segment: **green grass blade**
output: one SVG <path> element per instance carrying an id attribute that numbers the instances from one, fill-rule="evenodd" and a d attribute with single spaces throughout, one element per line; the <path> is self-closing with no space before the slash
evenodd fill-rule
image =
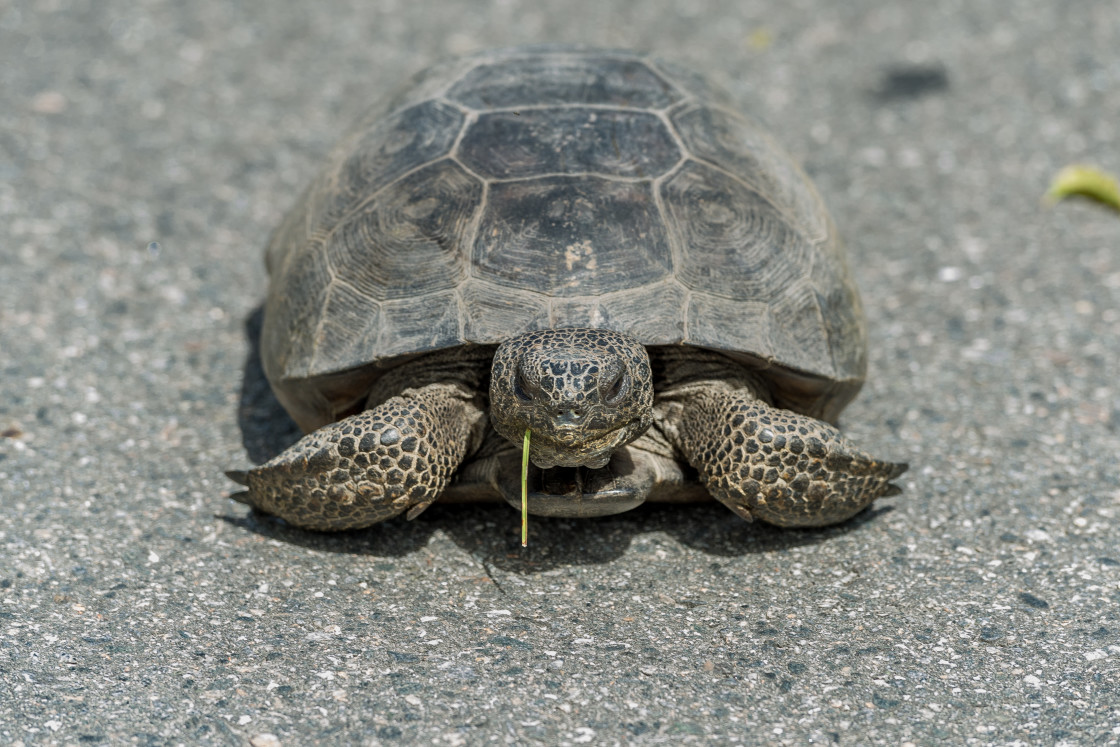
<path id="1" fill-rule="evenodd" d="M 529 457 L 530 430 L 526 429 L 524 438 L 521 477 L 521 496 L 522 510 L 521 543 L 522 547 L 526 547 L 528 539 L 528 521 L 527 480 Z"/>

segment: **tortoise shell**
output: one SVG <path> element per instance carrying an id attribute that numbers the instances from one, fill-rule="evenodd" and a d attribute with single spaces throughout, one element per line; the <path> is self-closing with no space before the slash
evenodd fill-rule
<path id="1" fill-rule="evenodd" d="M 686 345 L 727 352 L 761 369 L 779 405 L 831 421 L 856 394 L 866 373 L 866 333 L 859 297 L 829 216 L 807 177 L 756 123 L 731 108 L 726 97 L 692 73 L 637 54 L 566 47 L 517 49 L 483 53 L 439 65 L 418 76 L 410 87 L 365 116 L 275 232 L 266 251 L 271 280 L 262 334 L 263 366 L 280 400 L 306 431 L 361 407 L 372 383 L 383 371 L 422 353 L 464 345 L 493 345 L 522 332 L 540 328 L 595 327 L 625 332 L 647 346 Z"/>

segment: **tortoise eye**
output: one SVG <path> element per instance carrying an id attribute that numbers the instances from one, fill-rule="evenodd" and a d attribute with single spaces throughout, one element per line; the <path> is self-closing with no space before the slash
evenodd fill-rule
<path id="1" fill-rule="evenodd" d="M 532 388 L 529 383 L 520 365 L 518 365 L 516 374 L 513 380 L 513 390 L 515 395 L 521 400 L 525 402 L 531 402 L 533 398 L 530 392 Z"/>
<path id="2" fill-rule="evenodd" d="M 617 404 L 627 393 L 629 389 L 629 380 L 624 370 L 619 372 L 605 390 L 604 399 L 605 403 L 611 405 Z"/>

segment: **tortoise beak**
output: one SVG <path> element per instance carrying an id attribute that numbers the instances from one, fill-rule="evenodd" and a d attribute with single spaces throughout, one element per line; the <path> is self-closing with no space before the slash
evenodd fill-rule
<path id="1" fill-rule="evenodd" d="M 585 435 L 582 428 L 577 425 L 556 425 L 551 435 L 554 440 L 558 443 L 565 446 L 571 446 L 579 442 Z"/>
<path id="2" fill-rule="evenodd" d="M 589 436 L 584 429 L 575 427 L 566 427 L 555 430 L 547 435 L 534 431 L 530 444 L 530 460 L 538 467 L 545 469 L 556 467 L 585 467 L 593 469 L 600 469 L 609 462 L 613 453 L 625 443 L 627 434 L 625 428 L 618 428 L 602 433 Z"/>
<path id="3" fill-rule="evenodd" d="M 530 447 L 530 461 L 537 467 L 541 469 L 550 469 L 556 467 L 584 467 L 592 469 L 598 469 L 603 467 L 611 460 L 612 451 L 601 452 L 589 455 L 581 455 L 577 458 L 566 459 L 557 457 L 555 453 L 547 455 L 535 455 Z"/>

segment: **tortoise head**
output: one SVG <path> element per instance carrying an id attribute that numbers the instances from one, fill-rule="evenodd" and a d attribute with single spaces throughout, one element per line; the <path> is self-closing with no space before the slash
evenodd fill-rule
<path id="1" fill-rule="evenodd" d="M 490 389 L 490 417 L 497 432 L 515 443 L 522 443 L 526 429 L 531 430 L 530 459 L 539 468 L 584 466 L 597 469 L 606 465 L 614 451 L 642 435 L 652 423 L 653 386 L 649 357 L 643 345 L 622 334 L 606 329 L 574 329 L 537 330 L 509 339 L 500 345 L 494 356 Z"/>

